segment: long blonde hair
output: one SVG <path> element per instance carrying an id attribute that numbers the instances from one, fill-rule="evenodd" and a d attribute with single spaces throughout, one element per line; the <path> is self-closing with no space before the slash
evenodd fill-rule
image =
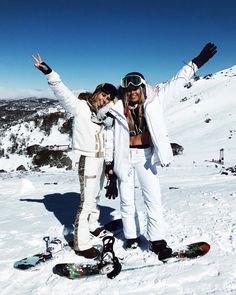
<path id="1" fill-rule="evenodd" d="M 129 105 L 129 101 L 127 93 L 128 92 L 124 90 L 123 94 L 122 94 L 124 106 L 124 113 L 126 117 L 128 123 L 129 129 L 131 132 L 134 131 L 134 122 L 130 109 Z M 138 107 L 137 105 L 138 111 L 138 128 L 139 130 L 142 124 L 142 118 L 144 114 L 144 104 L 146 97 L 145 88 L 144 88 L 141 86 L 139 86 L 140 92 L 141 94 L 138 101 Z"/>

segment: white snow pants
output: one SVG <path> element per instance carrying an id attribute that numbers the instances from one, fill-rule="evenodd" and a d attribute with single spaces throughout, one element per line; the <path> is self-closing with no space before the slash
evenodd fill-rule
<path id="1" fill-rule="evenodd" d="M 151 148 L 142 149 L 130 148 L 129 172 L 127 181 L 119 181 L 121 204 L 121 212 L 124 234 L 126 239 L 132 239 L 138 237 L 140 234 L 140 229 L 135 202 L 135 179 L 137 179 L 139 183 L 144 201 L 147 217 L 147 238 L 151 241 L 165 239 L 165 225 L 163 217 L 161 201 L 161 194 L 157 170 L 156 166 L 151 164 L 152 150 Z"/>
<path id="2" fill-rule="evenodd" d="M 102 190 L 104 181 L 104 158 L 95 158 L 83 156 L 80 156 L 78 172 L 79 173 L 80 187 L 80 205 L 76 217 L 74 227 L 74 250 L 78 250 L 82 251 L 88 249 L 92 246 L 90 239 L 90 231 L 94 231 L 99 225 L 98 221 L 100 212 L 98 205 L 100 191 Z"/>

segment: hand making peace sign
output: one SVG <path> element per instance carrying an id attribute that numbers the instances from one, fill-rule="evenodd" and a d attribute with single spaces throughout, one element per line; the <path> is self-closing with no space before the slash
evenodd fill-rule
<path id="1" fill-rule="evenodd" d="M 52 70 L 47 64 L 43 62 L 39 54 L 38 53 L 34 56 L 33 54 L 32 57 L 36 63 L 35 62 L 34 66 L 45 74 L 48 74 L 52 72 Z"/>

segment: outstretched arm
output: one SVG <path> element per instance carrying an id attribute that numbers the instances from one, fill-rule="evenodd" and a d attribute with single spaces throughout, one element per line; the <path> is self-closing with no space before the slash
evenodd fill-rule
<path id="1" fill-rule="evenodd" d="M 46 75 L 47 80 L 50 87 L 59 101 L 60 101 L 64 108 L 68 111 L 73 115 L 76 115 L 78 111 L 78 106 L 80 102 L 70 89 L 64 85 L 64 84 L 61 80 L 59 75 L 49 67 L 46 63 L 42 61 L 42 59 L 39 54 L 35 54 L 37 55 L 32 55 L 32 57 L 35 62 L 34 66 Z M 80 108 L 81 110 L 81 105 Z"/>
<path id="2" fill-rule="evenodd" d="M 198 56 L 196 57 L 186 65 L 170 80 L 166 83 L 162 89 L 163 93 L 162 92 L 164 101 L 162 101 L 165 105 L 170 102 L 173 98 L 178 97 L 183 90 L 186 83 L 190 80 L 197 70 L 201 67 L 211 58 L 216 54 L 217 50 L 217 49 L 216 45 L 212 43 L 207 43 L 204 47 Z"/>

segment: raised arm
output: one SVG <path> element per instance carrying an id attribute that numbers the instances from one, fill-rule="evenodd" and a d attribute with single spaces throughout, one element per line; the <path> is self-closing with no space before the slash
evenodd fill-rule
<path id="1" fill-rule="evenodd" d="M 193 76 L 197 70 L 201 67 L 211 58 L 216 54 L 217 50 L 216 44 L 211 43 L 206 44 L 198 56 L 196 57 L 181 69 L 172 79 L 167 82 L 161 90 L 162 92 L 163 90 L 163 97 L 165 101 L 163 101 L 164 105 L 170 101 L 174 98 L 179 96 L 179 95 L 183 90 L 185 85 Z"/>
<path id="2" fill-rule="evenodd" d="M 33 60 L 34 58 L 35 63 L 35 67 L 45 74 L 49 85 L 56 97 L 67 111 L 68 111 L 73 115 L 77 114 L 79 109 L 78 106 L 80 104 L 80 100 L 76 97 L 70 89 L 64 85 L 64 84 L 61 80 L 59 75 L 54 71 L 44 62 L 43 61 L 39 54 L 35 55 L 32 55 Z"/>

